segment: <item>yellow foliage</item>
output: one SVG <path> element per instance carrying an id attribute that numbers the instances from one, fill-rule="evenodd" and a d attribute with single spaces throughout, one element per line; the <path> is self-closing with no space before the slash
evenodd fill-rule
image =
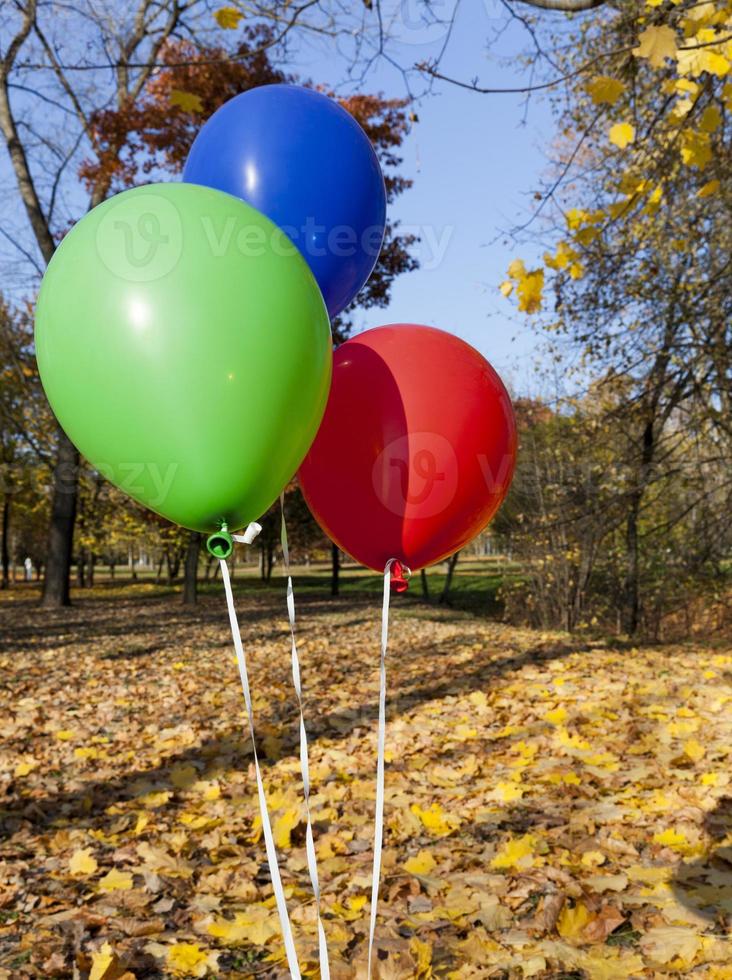
<path id="1" fill-rule="evenodd" d="M 169 99 L 171 105 L 179 107 L 186 112 L 203 112 L 203 104 L 199 96 L 191 93 L 176 89 L 172 89 Z"/>
<path id="2" fill-rule="evenodd" d="M 518 300 L 518 307 L 520 311 L 530 314 L 541 310 L 544 281 L 544 269 L 537 269 L 528 273 L 519 280 L 516 289 Z"/>
<path id="3" fill-rule="evenodd" d="M 584 904 L 580 902 L 572 908 L 565 905 L 561 913 L 557 922 L 557 930 L 560 936 L 565 939 L 574 940 L 578 939 L 582 931 L 589 921 L 590 917 L 590 913 Z"/>
<path id="4" fill-rule="evenodd" d="M 439 804 L 434 803 L 427 809 L 422 809 L 418 804 L 412 804 L 411 810 L 421 821 L 426 830 L 436 836 L 446 836 L 451 833 L 460 823 L 458 818 L 445 813 Z"/>
<path id="5" fill-rule="evenodd" d="M 88 849 L 79 849 L 74 852 L 69 861 L 69 869 L 72 874 L 90 875 L 96 872 L 98 865 L 96 860 Z"/>
<path id="6" fill-rule="evenodd" d="M 219 26 L 224 29 L 236 29 L 244 15 L 241 11 L 231 7 L 224 7 L 216 11 L 214 16 Z"/>
<path id="7" fill-rule="evenodd" d="M 618 79 L 607 76 L 598 76 L 588 83 L 587 90 L 595 104 L 603 104 L 614 105 L 623 93 L 626 87 L 624 83 Z"/>
<path id="8" fill-rule="evenodd" d="M 273 834 L 277 847 L 284 849 L 291 847 L 291 832 L 297 826 L 300 821 L 300 813 L 299 808 L 289 808 L 274 820 L 273 825 Z"/>
<path id="9" fill-rule="evenodd" d="M 537 843 L 536 837 L 530 833 L 517 838 L 512 838 L 505 842 L 491 862 L 491 867 L 495 869 L 506 869 L 517 868 L 524 869 L 534 866 L 535 862 L 534 849 Z"/>
<path id="10" fill-rule="evenodd" d="M 681 143 L 681 156 L 684 163 L 690 166 L 702 169 L 710 162 L 712 155 L 709 134 L 705 132 L 697 131 L 686 131 L 682 134 Z"/>
<path id="11" fill-rule="evenodd" d="M 99 890 L 103 892 L 122 891 L 130 890 L 133 885 L 132 874 L 125 872 L 121 872 L 113 868 L 101 879 L 98 884 Z"/>
<path id="12" fill-rule="evenodd" d="M 92 953 L 91 958 L 92 963 L 89 975 L 89 980 L 105 980 L 105 976 L 113 965 L 115 961 L 115 956 L 109 943 L 105 942 L 99 950 Z"/>
<path id="13" fill-rule="evenodd" d="M 175 977 L 205 977 L 211 969 L 216 969 L 217 954 L 201 949 L 197 944 L 187 943 L 178 943 L 173 945 L 168 949 L 166 957 L 166 967 Z"/>
<path id="14" fill-rule="evenodd" d="M 403 866 L 410 873 L 416 875 L 428 875 L 434 868 L 436 863 L 431 853 L 426 850 L 421 850 L 418 854 L 408 859 Z"/>
<path id="15" fill-rule="evenodd" d="M 634 142 L 635 138 L 635 128 L 627 122 L 614 124 L 610 129 L 608 135 L 610 142 L 621 149 L 623 149 Z"/>
<path id="16" fill-rule="evenodd" d="M 648 27 L 638 37 L 638 46 L 632 50 L 635 57 L 647 59 L 653 68 L 661 68 L 666 58 L 675 58 L 677 50 L 677 36 L 673 28 L 666 25 Z"/>
<path id="17" fill-rule="evenodd" d="M 432 978 L 432 948 L 430 944 L 422 941 L 415 937 L 410 941 L 410 950 L 415 962 L 415 978 Z"/>

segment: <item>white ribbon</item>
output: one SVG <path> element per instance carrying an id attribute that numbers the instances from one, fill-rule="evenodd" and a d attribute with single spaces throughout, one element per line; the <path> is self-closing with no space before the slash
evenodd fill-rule
<path id="1" fill-rule="evenodd" d="M 225 591 L 231 629 L 243 692 L 247 710 L 250 734 L 252 743 L 260 812 L 268 862 L 290 973 L 293 980 L 301 980 L 301 976 L 289 919 L 284 892 L 280 876 L 275 845 L 271 827 L 256 746 L 253 719 L 253 712 L 245 657 L 235 608 L 227 562 L 220 558 L 220 565 Z M 245 535 L 235 536 L 235 540 L 243 540 L 247 543 L 251 543 L 262 528 L 253 529 L 255 525 L 250 525 Z"/>
<path id="2" fill-rule="evenodd" d="M 291 977 L 295 980 L 301 980 L 301 976 L 280 875 L 255 742 L 252 706 L 245 658 L 234 603 L 227 563 L 223 558 L 220 562 L 232 634 L 247 711 L 252 742 L 262 825 L 268 861 Z M 296 644 L 294 595 L 289 562 L 289 551 L 284 512 L 284 498 L 281 494 L 281 541 L 287 585 L 287 605 L 291 637 L 292 676 L 300 715 L 300 758 L 306 818 L 306 851 L 308 868 L 316 904 L 321 980 L 331 980 L 326 939 L 321 916 L 321 899 L 311 818 L 309 762 L 299 661 Z M 370 980 L 376 924 L 383 843 L 386 712 L 386 660 L 388 637 L 391 568 L 396 559 L 390 559 L 384 567 L 379 682 L 379 700 L 377 742 L 377 763 L 373 863 L 368 952 L 368 980 Z M 243 535 L 232 535 L 234 541 L 251 544 L 261 531 L 260 524 L 251 523 Z"/>
<path id="3" fill-rule="evenodd" d="M 289 560 L 289 550 L 284 508 L 284 493 L 280 497 L 281 519 L 281 542 L 285 573 L 287 577 L 287 605 L 291 637 L 291 655 L 293 683 L 296 695 L 300 717 L 300 759 L 306 818 L 306 849 L 308 868 L 316 905 L 321 980 L 330 980 L 329 960 L 325 934 L 321 916 L 321 898 L 312 826 L 310 806 L 310 783 L 308 746 L 304 715 L 299 658 L 296 644 L 294 595 Z"/>
<path id="4" fill-rule="evenodd" d="M 386 695 L 386 658 L 388 639 L 390 584 L 390 571 L 395 559 L 390 559 L 385 566 L 383 576 L 383 590 L 380 665 L 379 704 L 377 741 L 377 766 L 373 865 L 368 954 L 368 976 L 370 980 L 377 911 L 382 851 L 384 815 L 384 777 L 386 721 L 385 717 Z"/>

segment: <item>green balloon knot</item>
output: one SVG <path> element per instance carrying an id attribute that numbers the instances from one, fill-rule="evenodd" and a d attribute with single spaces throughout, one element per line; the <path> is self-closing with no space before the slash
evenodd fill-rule
<path id="1" fill-rule="evenodd" d="M 220 529 L 208 537 L 206 543 L 207 550 L 214 558 L 227 560 L 231 555 L 233 551 L 233 540 L 230 534 L 226 523 L 222 522 Z"/>

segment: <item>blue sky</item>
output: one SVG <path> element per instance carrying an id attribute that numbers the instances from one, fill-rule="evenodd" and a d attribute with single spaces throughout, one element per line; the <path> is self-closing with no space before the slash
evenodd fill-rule
<path id="1" fill-rule="evenodd" d="M 419 117 L 403 148 L 403 173 L 415 182 L 392 207 L 391 216 L 423 239 L 416 251 L 422 267 L 395 282 L 390 309 L 359 312 L 356 323 L 362 328 L 395 321 L 423 322 L 449 330 L 471 342 L 493 363 L 516 393 L 538 394 L 535 361 L 539 339 L 530 322 L 499 294 L 498 285 L 505 278 L 507 265 L 517 254 L 532 260 L 532 250 L 500 234 L 529 216 L 533 193 L 547 165 L 542 149 L 550 143 L 554 128 L 547 103 L 534 96 L 527 108 L 522 95 L 481 95 L 438 81 L 430 94 L 420 98 L 415 107 Z M 494 88 L 526 85 L 527 77 L 518 60 L 529 42 L 527 32 L 509 17 L 501 0 L 462 0 L 439 70 L 448 75 Z M 407 94 L 402 74 L 384 59 L 376 60 L 365 78 L 347 83 L 349 63 L 345 55 L 338 56 L 333 40 L 305 40 L 300 32 L 291 67 L 301 76 L 345 94 L 355 91 L 379 91 L 391 97 Z M 445 42 L 445 26 L 424 24 L 422 0 L 382 0 L 381 8 L 393 38 L 387 51 L 404 68 L 435 57 Z M 0 169 L 6 232 L 25 241 L 29 233 L 5 153 L 1 155 Z M 4 239 L 0 242 L 6 275 L 20 293 L 35 286 L 27 265 Z M 430 0 L 437 17 L 450 12 L 457 0 Z M 414 78 L 414 89 L 425 90 L 424 78 Z M 544 12 L 538 16 L 557 22 L 557 15 Z"/>
<path id="2" fill-rule="evenodd" d="M 455 332 L 478 348 L 506 378 L 514 390 L 532 392 L 537 335 L 524 315 L 517 315 L 496 288 L 505 277 L 507 264 L 518 254 L 531 257 L 531 249 L 519 248 L 499 232 L 509 229 L 531 212 L 532 194 L 547 164 L 541 148 L 551 140 L 554 127 L 547 103 L 534 97 L 527 110 L 522 95 L 481 95 L 439 82 L 432 93 L 417 105 L 418 121 L 404 146 L 404 173 L 415 181 L 392 208 L 391 215 L 420 232 L 423 239 L 418 251 L 423 268 L 396 280 L 389 310 L 370 310 L 358 315 L 364 327 L 398 321 L 423 322 Z M 469 81 L 477 75 L 482 86 L 505 87 L 525 84 L 526 75 L 504 62 L 525 49 L 526 35 L 519 28 L 508 28 L 494 50 L 501 53 L 501 63 L 488 52 L 487 37 L 506 17 L 486 3 L 473 2 L 462 6 L 440 67 L 443 74 Z M 344 68 L 330 53 L 314 48 L 299 55 L 300 69 L 314 80 L 340 84 L 338 91 L 349 92 L 349 86 L 342 83 Z M 403 66 L 431 57 L 443 40 L 440 28 L 410 31 L 407 24 L 401 36 L 419 43 L 400 44 L 396 58 Z M 397 96 L 405 93 L 403 77 L 382 60 L 358 87 Z"/>

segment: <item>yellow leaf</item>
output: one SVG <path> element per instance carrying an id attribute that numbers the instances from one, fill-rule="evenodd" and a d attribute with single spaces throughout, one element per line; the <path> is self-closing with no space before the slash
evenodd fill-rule
<path id="1" fill-rule="evenodd" d="M 684 745 L 684 752 L 687 757 L 693 761 L 696 762 L 703 758 L 706 753 L 706 749 L 698 740 L 691 738 Z"/>
<path id="2" fill-rule="evenodd" d="M 490 866 L 495 869 L 519 868 L 523 869 L 531 867 L 535 864 L 534 848 L 536 844 L 536 837 L 530 833 L 518 838 L 512 838 L 505 842 L 491 862 Z"/>
<path id="3" fill-rule="evenodd" d="M 415 978 L 428 978 L 432 977 L 432 946 L 428 943 L 420 940 L 414 936 L 410 942 L 410 952 L 415 962 Z"/>
<path id="4" fill-rule="evenodd" d="M 183 111 L 190 112 L 201 112 L 203 109 L 203 104 L 199 96 L 177 89 L 173 89 L 170 94 L 169 100 L 171 105 L 180 107 Z"/>
<path id="5" fill-rule="evenodd" d="M 603 852 L 596 850 L 590 850 L 583 853 L 581 860 L 581 864 L 586 867 L 595 868 L 605 863 L 606 856 Z"/>
<path id="6" fill-rule="evenodd" d="M 347 898 L 345 904 L 335 902 L 331 907 L 332 911 L 342 919 L 349 921 L 355 921 L 361 917 L 362 910 L 366 902 L 366 895 L 360 895 Z"/>
<path id="7" fill-rule="evenodd" d="M 416 855 L 408 859 L 403 866 L 410 873 L 416 875 L 427 875 L 434 869 L 436 862 L 429 851 L 423 849 Z"/>
<path id="8" fill-rule="evenodd" d="M 573 263 L 570 267 L 569 271 L 571 279 L 576 280 L 581 279 L 584 275 L 584 267 L 579 263 Z"/>
<path id="9" fill-rule="evenodd" d="M 60 730 L 55 732 L 55 737 L 62 741 L 68 741 L 72 740 L 75 736 L 75 732 L 72 730 Z"/>
<path id="10" fill-rule="evenodd" d="M 721 113 L 719 109 L 716 105 L 708 105 L 705 109 L 701 117 L 699 124 L 701 130 L 708 133 L 714 133 L 721 123 L 722 119 Z"/>
<path id="11" fill-rule="evenodd" d="M 183 977 L 204 977 L 212 969 L 216 968 L 218 955 L 201 949 L 198 945 L 189 943 L 176 943 L 169 948 L 166 957 L 166 965 L 168 969 L 174 976 Z"/>
<path id="12" fill-rule="evenodd" d="M 33 770 L 38 767 L 38 763 L 34 761 L 21 761 L 16 766 L 14 772 L 15 779 L 27 776 Z"/>
<path id="13" fill-rule="evenodd" d="M 712 157 L 709 134 L 705 132 L 697 131 L 687 131 L 682 134 L 681 147 L 681 156 L 684 163 L 688 165 L 702 169 L 708 164 Z"/>
<path id="14" fill-rule="evenodd" d="M 69 869 L 72 874 L 76 874 L 89 875 L 95 873 L 98 867 L 97 862 L 88 849 L 78 849 L 73 854 L 69 860 Z"/>
<path id="15" fill-rule="evenodd" d="M 697 48 L 691 47 L 686 49 L 679 49 L 676 54 L 677 60 L 677 69 L 681 75 L 690 75 L 694 77 L 700 76 L 704 71 L 722 78 L 729 73 L 731 65 L 729 60 L 722 54 L 707 48 Z"/>
<path id="16" fill-rule="evenodd" d="M 665 964 L 678 958 L 684 962 L 679 965 L 683 975 L 691 964 L 702 943 L 702 939 L 691 928 L 680 926 L 665 926 L 661 925 L 650 929 L 640 940 L 640 946 L 644 954 L 653 961 L 661 964 Z"/>
<path id="17" fill-rule="evenodd" d="M 654 68 L 662 68 L 666 58 L 675 58 L 677 50 L 677 41 L 676 32 L 670 27 L 665 25 L 647 27 L 638 37 L 639 45 L 633 49 L 633 54 L 637 57 L 647 59 Z"/>
<path id="18" fill-rule="evenodd" d="M 669 847 L 675 850 L 683 850 L 687 848 L 689 843 L 687 838 L 683 833 L 679 832 L 672 828 L 668 828 L 667 830 L 654 834 L 652 842 Z"/>
<path id="19" fill-rule="evenodd" d="M 264 946 L 274 937 L 279 935 L 280 929 L 275 912 L 263 905 L 256 905 L 244 912 L 236 913 L 234 921 L 222 918 L 210 923 L 207 931 L 226 945 L 236 945 L 244 942 L 258 946 Z"/>
<path id="20" fill-rule="evenodd" d="M 635 141 L 635 129 L 630 123 L 616 123 L 610 129 L 608 134 L 610 142 L 622 149 Z"/>
<path id="21" fill-rule="evenodd" d="M 145 813 L 138 813 L 136 823 L 133 832 L 136 836 L 142 833 L 149 823 L 150 821 L 150 816 Z"/>
<path id="22" fill-rule="evenodd" d="M 625 85 L 621 80 L 606 76 L 597 76 L 587 85 L 587 90 L 595 104 L 603 104 L 614 105 L 625 90 Z"/>
<path id="23" fill-rule="evenodd" d="M 526 269 L 523 260 L 519 259 L 515 259 L 510 264 L 507 271 L 510 278 L 515 279 L 519 279 L 526 275 Z"/>
<path id="24" fill-rule="evenodd" d="M 428 809 L 422 809 L 416 804 L 411 805 L 411 810 L 421 821 L 426 830 L 436 836 L 446 836 L 452 832 L 459 824 L 459 818 L 445 813 L 439 804 L 435 803 Z"/>
<path id="25" fill-rule="evenodd" d="M 512 802 L 523 797 L 523 790 L 516 782 L 510 781 L 499 781 L 494 790 L 490 795 L 494 799 L 504 802 Z"/>
<path id="26" fill-rule="evenodd" d="M 521 311 L 531 314 L 537 312 L 541 309 L 543 288 L 544 284 L 544 269 L 537 269 L 527 274 L 519 280 L 517 287 L 518 307 Z"/>
<path id="27" fill-rule="evenodd" d="M 299 808 L 291 808 L 286 810 L 274 820 L 273 827 L 273 833 L 276 845 L 280 848 L 287 848 L 291 847 L 291 832 L 296 827 L 300 820 L 300 815 Z"/>
<path id="28" fill-rule="evenodd" d="M 81 759 L 95 759 L 99 757 L 100 753 L 99 749 L 92 747 L 76 747 L 74 750 L 74 757 Z"/>
<path id="29" fill-rule="evenodd" d="M 121 872 L 113 868 L 99 881 L 98 886 L 100 891 L 105 892 L 110 892 L 118 890 L 126 891 L 131 889 L 133 885 L 133 879 L 131 874 L 126 872 Z"/>
<path id="30" fill-rule="evenodd" d="M 193 784 L 192 788 L 194 791 L 202 794 L 205 801 L 214 801 L 220 798 L 221 792 L 219 783 L 215 781 L 198 781 Z"/>
<path id="31" fill-rule="evenodd" d="M 569 230 L 576 230 L 589 221 L 591 217 L 590 213 L 582 209 L 573 208 L 568 210 L 565 215 L 565 219 Z"/>
<path id="32" fill-rule="evenodd" d="M 715 772 L 708 772 L 701 775 L 701 784 L 705 786 L 717 786 L 719 783 L 719 773 Z"/>
<path id="33" fill-rule="evenodd" d="M 219 26 L 224 29 L 236 29 L 240 21 L 243 17 L 243 13 L 236 9 L 229 7 L 225 7 L 216 11 L 214 15 Z"/>
<path id="34" fill-rule="evenodd" d="M 568 714 L 565 708 L 561 706 L 549 711 L 543 716 L 543 719 L 553 725 L 559 725 L 567 720 Z"/>
<path id="35" fill-rule="evenodd" d="M 140 797 L 138 802 L 142 804 L 143 806 L 154 809 L 165 805 L 170 800 L 172 793 L 168 791 L 160 791 L 158 792 L 152 792 Z"/>
<path id="36" fill-rule="evenodd" d="M 92 964 L 89 976 L 89 980 L 104 980 L 106 974 L 108 970 L 114 963 L 116 958 L 109 943 L 105 942 L 99 951 L 93 952 L 91 956 Z"/>
<path id="37" fill-rule="evenodd" d="M 585 905 L 581 902 L 571 908 L 565 905 L 561 913 L 557 922 L 557 931 L 562 938 L 571 940 L 578 939 L 582 931 L 587 924 L 590 918 L 590 914 Z"/>

